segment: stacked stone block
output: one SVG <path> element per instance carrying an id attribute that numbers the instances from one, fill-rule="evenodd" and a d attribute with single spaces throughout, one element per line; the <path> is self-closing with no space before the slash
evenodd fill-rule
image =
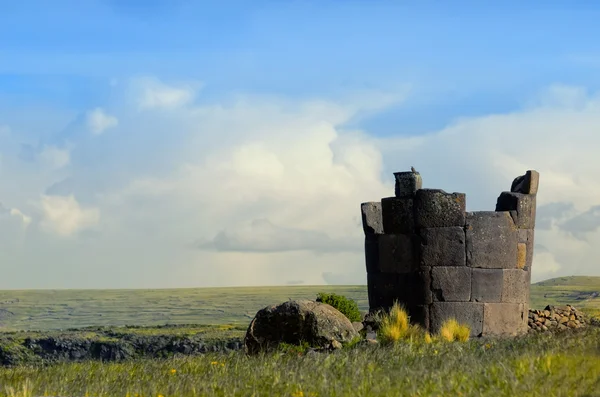
<path id="1" fill-rule="evenodd" d="M 423 189 L 421 175 L 415 172 L 395 172 L 395 196 L 361 204 L 365 244 L 365 252 L 370 310 L 389 309 L 396 300 L 406 308 L 413 322 L 419 324 L 431 332 L 437 332 L 445 320 L 451 317 L 470 326 L 472 336 L 511 334 L 519 334 L 526 331 L 534 236 L 536 196 L 540 174 L 528 170 L 526 174 L 515 179 L 509 192 L 502 192 L 498 199 L 495 211 L 466 212 L 466 195 L 462 193 L 450 193 L 437 189 Z"/>

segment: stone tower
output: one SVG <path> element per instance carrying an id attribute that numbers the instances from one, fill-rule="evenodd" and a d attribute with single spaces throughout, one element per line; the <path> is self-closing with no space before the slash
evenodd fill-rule
<path id="1" fill-rule="evenodd" d="M 406 308 L 413 322 L 434 333 L 438 331 L 443 321 L 451 317 L 470 326 L 472 336 L 493 335 L 516 335 L 526 331 L 533 252 L 536 203 L 539 175 L 536 171 L 529 171 L 513 180 L 510 192 L 501 192 L 494 211 L 466 212 L 466 196 L 462 193 L 450 193 L 437 189 L 422 189 L 422 179 L 418 172 L 395 172 L 395 197 L 384 198 L 379 202 L 361 203 L 363 227 L 365 235 L 365 252 L 370 310 L 389 309 L 395 300 Z"/>

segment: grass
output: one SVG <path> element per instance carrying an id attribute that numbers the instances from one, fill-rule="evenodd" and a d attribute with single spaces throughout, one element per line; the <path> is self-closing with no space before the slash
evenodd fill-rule
<path id="1" fill-rule="evenodd" d="M 51 330 L 99 326 L 123 326 L 128 325 L 155 326 L 167 324 L 222 324 L 247 325 L 257 310 L 270 304 L 298 298 L 315 299 L 319 292 L 335 293 L 355 300 L 361 310 L 368 310 L 368 303 L 366 286 L 288 286 L 284 287 L 168 289 L 142 290 L 22 290 L 0 291 L 0 330 Z M 547 304 L 571 304 L 580 309 L 600 310 L 600 277 L 589 277 L 578 276 L 553 279 L 531 285 L 531 307 L 543 309 Z"/>
<path id="2" fill-rule="evenodd" d="M 440 337 L 444 340 L 449 342 L 458 341 L 465 342 L 469 339 L 470 333 L 470 329 L 467 325 L 459 324 L 457 320 L 452 318 L 445 321 L 442 325 L 440 332 Z"/>
<path id="3" fill-rule="evenodd" d="M 556 334 L 542 333 L 504 339 L 474 339 L 459 343 L 445 341 L 438 335 L 420 334 L 416 337 L 407 337 L 411 332 L 400 312 L 389 320 L 405 333 L 395 343 L 376 346 L 353 343 L 331 354 L 306 352 L 306 347 L 285 346 L 277 352 L 251 357 L 238 352 L 152 359 L 136 358 L 120 362 L 83 361 L 54 363 L 39 361 L 13 367 L 0 367 L 0 397 L 59 396 L 271 396 L 443 396 L 600 396 L 600 326 Z M 131 337 L 173 336 L 192 337 L 200 335 L 204 341 L 242 338 L 252 316 L 262 307 L 287 300 L 302 298 L 315 299 L 318 292 L 336 293 L 356 300 L 361 310 L 367 310 L 366 286 L 297 287 L 186 289 L 177 290 L 19 291 L 0 291 L 0 324 L 5 332 L 0 333 L 6 347 L 20 354 L 21 342 L 26 338 L 57 336 L 111 341 Z M 548 304 L 570 304 L 591 314 L 600 315 L 600 277 L 567 277 L 531 285 L 531 307 L 542 308 Z"/>
<path id="4" fill-rule="evenodd" d="M 123 326 L 130 325 L 153 326 L 168 324 L 222 324 L 247 325 L 259 309 L 271 304 L 301 298 L 314 300 L 319 292 L 336 293 L 355 300 L 361 310 L 368 310 L 366 286 L 285 286 L 287 287 L 167 289 L 143 290 L 18 290 L 0 291 L 0 330 L 52 330 L 99 326 Z"/>
<path id="5" fill-rule="evenodd" d="M 531 299 L 530 306 L 534 308 L 542 308 L 549 304 L 554 305 L 561 305 L 570 304 L 579 309 L 594 310 L 600 310 L 600 277 L 574 276 L 550 279 L 531 285 Z"/>
<path id="6" fill-rule="evenodd" d="M 451 318 L 445 321 L 442 325 L 438 335 L 433 336 L 417 325 L 409 323 L 409 317 L 406 311 L 398 302 L 395 302 L 389 312 L 380 314 L 379 327 L 377 338 L 383 345 L 387 345 L 401 342 L 416 343 L 432 343 L 436 338 L 446 342 L 452 342 L 456 341 L 465 342 L 469 340 L 470 333 L 470 329 L 467 325 L 461 324 L 455 319 Z"/>
<path id="7" fill-rule="evenodd" d="M 465 343 L 445 343 L 438 340 L 431 343 L 399 343 L 389 346 L 357 346 L 330 354 L 274 353 L 251 358 L 241 353 L 219 354 L 158 360 L 135 360 L 118 363 L 85 362 L 11 368 L 0 368 L 0 396 L 32 396 L 36 395 L 89 396 L 254 396 L 434 396 L 444 395 L 461 396 L 598 396 L 600 389 L 600 327 L 557 335 L 536 334 L 516 339 L 484 340 L 471 340 Z"/>

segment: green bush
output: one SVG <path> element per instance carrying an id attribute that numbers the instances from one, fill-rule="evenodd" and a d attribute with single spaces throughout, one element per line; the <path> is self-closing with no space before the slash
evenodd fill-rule
<path id="1" fill-rule="evenodd" d="M 335 308 L 343 314 L 352 322 L 360 322 L 362 318 L 358 305 L 355 301 L 344 296 L 331 293 L 332 294 L 324 293 L 318 293 L 316 301 L 323 303 L 328 304 Z"/>
<path id="2" fill-rule="evenodd" d="M 305 354 L 311 347 L 309 343 L 305 341 L 302 341 L 299 345 L 283 342 L 279 343 L 278 348 L 279 351 L 283 353 L 294 355 L 301 354 Z"/>

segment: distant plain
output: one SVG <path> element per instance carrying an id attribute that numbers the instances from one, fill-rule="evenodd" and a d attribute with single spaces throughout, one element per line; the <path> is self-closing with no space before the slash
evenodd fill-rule
<path id="1" fill-rule="evenodd" d="M 95 326 L 154 326 L 168 324 L 183 324 L 240 325 L 247 324 L 259 309 L 269 305 L 280 303 L 289 299 L 315 299 L 318 292 L 331 292 L 344 295 L 355 300 L 361 310 L 368 310 L 367 286 L 323 286 L 246 287 L 224 288 L 113 290 L 10 290 L 0 291 L 0 331 L 29 330 L 54 330 Z M 531 307 L 541 309 L 549 304 L 558 305 L 571 304 L 578 308 L 600 311 L 600 277 L 573 276 L 551 279 L 531 285 Z"/>

